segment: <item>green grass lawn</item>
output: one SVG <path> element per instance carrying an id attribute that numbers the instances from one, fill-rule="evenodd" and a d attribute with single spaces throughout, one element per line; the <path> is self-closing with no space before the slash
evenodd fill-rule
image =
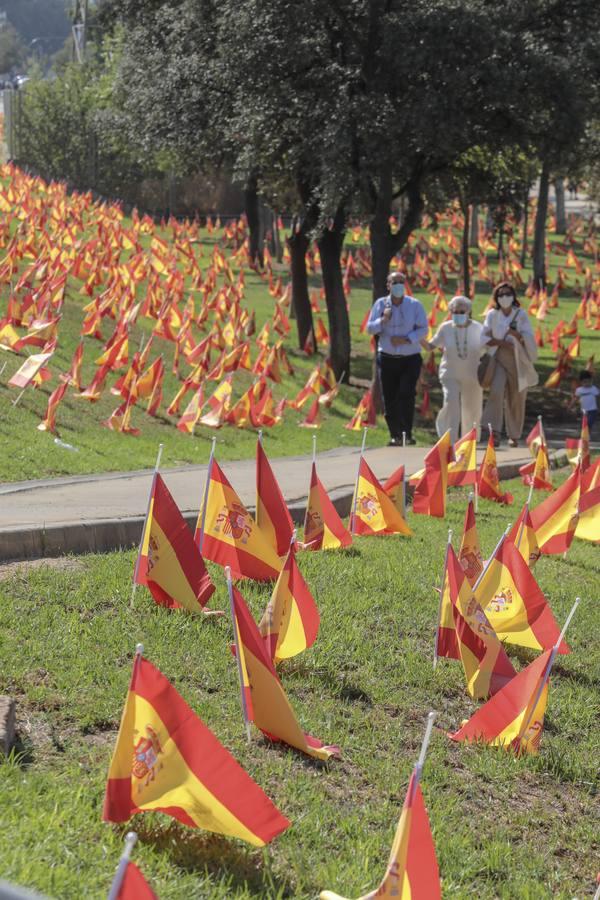
<path id="1" fill-rule="evenodd" d="M 69 276 L 58 348 L 50 366 L 54 378 L 36 390 L 28 388 L 18 406 L 11 406 L 19 391 L 6 385 L 24 359 L 11 353 L 0 354 L 6 366 L 0 378 L 0 436 L 4 450 L 0 463 L 0 480 L 10 481 L 58 475 L 147 468 L 153 466 L 159 441 L 164 443 L 166 455 L 173 465 L 206 461 L 214 431 L 200 425 L 194 437 L 177 432 L 174 420 L 163 412 L 180 385 L 172 372 L 173 344 L 157 339 L 153 353 L 164 352 L 166 367 L 163 407 L 155 420 L 146 415 L 143 404 L 133 410 L 132 423 L 143 431 L 139 438 L 113 433 L 100 425 L 121 402 L 106 389 L 98 403 L 89 405 L 69 392 L 59 407 L 57 418 L 60 440 L 76 448 L 76 452 L 56 444 L 54 436 L 35 430 L 44 413 L 50 392 L 56 387 L 58 373 L 67 370 L 77 343 L 83 315 L 82 306 L 90 300 L 80 294 L 81 282 Z M 351 282 L 349 305 L 353 345 L 352 373 L 367 380 L 373 368 L 369 339 L 358 330 L 371 301 L 371 287 L 367 278 Z M 344 387 L 318 433 L 320 449 L 359 444 L 362 435 L 344 430 L 361 395 L 363 389 Z M 304 415 L 287 409 L 283 424 L 271 430 L 272 456 L 310 453 L 311 431 L 297 427 Z M 535 390 L 530 393 L 529 412 L 530 418 L 542 411 L 549 421 L 577 428 L 577 414 L 564 411 L 571 385 L 566 384 L 556 391 Z M 276 399 L 294 397 L 313 367 L 325 354 L 309 359 L 296 349 L 295 324 L 292 320 L 292 330 L 285 344 L 297 373 L 293 378 L 286 376 L 282 384 L 273 386 Z M 271 316 L 275 307 L 266 282 L 255 273 L 247 272 L 245 306 L 255 310 L 258 329 Z M 218 432 L 219 456 L 223 459 L 242 458 L 254 454 L 255 434 L 226 426 Z M 567 322 L 576 310 L 584 279 L 568 269 L 570 284 L 561 294 L 559 309 L 551 310 L 542 327 L 552 329 L 561 318 Z M 565 238 L 550 234 L 549 277 L 552 284 L 559 265 L 565 267 Z M 85 338 L 83 381 L 89 383 L 95 370 L 94 361 L 101 353 L 102 343 L 92 338 Z M 597 351 L 600 332 L 585 329 L 580 321 L 582 341 L 580 366 Z M 201 266 L 206 266 L 215 240 L 223 243 L 223 233 L 201 232 Z M 131 329 L 130 356 L 155 323 L 144 319 Z M 474 312 L 479 316 L 489 300 L 490 285 L 477 280 Z M 542 383 L 554 364 L 554 356 L 547 346 L 540 353 L 539 367 Z M 584 236 L 577 234 L 573 246 L 580 259 L 595 271 L 592 257 L 583 250 Z M 417 419 L 417 438 L 429 444 L 432 421 Z M 234 400 L 246 389 L 252 379 L 246 374 L 236 374 L 234 381 Z M 382 418 L 379 427 L 370 434 L 370 446 L 386 443 L 387 433 Z M 436 378 L 427 377 L 434 412 L 439 405 L 440 393 Z M 0 286 L 0 317 L 5 313 L 10 291 L 7 285 Z M 413 283 L 415 293 L 430 311 L 433 297 Z M 456 289 L 457 277 L 451 274 L 444 288 L 448 299 Z M 115 322 L 103 320 L 103 339 L 108 339 Z M 494 254 L 487 254 L 492 271 L 498 267 Z M 320 276 L 311 275 L 311 287 L 320 287 Z M 157 227 L 157 234 L 169 240 L 171 232 Z M 321 301 L 321 316 L 327 324 L 325 302 Z M 147 250 L 150 238 L 144 235 L 141 242 Z M 214 382 L 206 385 L 206 395 L 216 386 Z M 521 274 L 526 282 L 530 274 L 529 267 Z M 477 250 L 472 250 L 474 264 L 477 269 Z M 348 248 L 358 249 L 348 236 Z M 143 284 L 138 299 L 143 299 L 146 290 Z M 288 280 L 284 265 L 280 273 Z M 443 219 L 441 225 L 447 227 L 449 219 Z M 443 319 L 444 313 L 438 315 L 438 325 Z M 29 257 L 20 266 L 32 263 Z M 257 351 L 253 345 L 253 361 Z"/>
<path id="2" fill-rule="evenodd" d="M 59 898 L 105 898 L 129 826 L 113 827 L 100 822 L 106 774 L 127 689 L 136 641 L 144 641 L 145 652 L 294 824 L 265 851 L 187 828 L 160 814 L 142 814 L 132 822 L 141 839 L 133 854 L 160 898 L 315 898 L 324 887 L 354 898 L 376 887 L 383 873 L 411 769 L 417 757 L 428 710 L 439 711 L 422 783 L 436 845 L 445 898 L 569 898 L 591 895 L 598 865 L 598 722 L 600 714 L 597 591 L 600 566 L 597 548 L 577 540 L 567 557 L 542 558 L 535 573 L 561 625 L 577 593 L 583 600 L 567 635 L 573 652 L 555 663 L 540 757 L 515 758 L 502 750 L 451 744 L 443 732 L 454 729 L 478 706 L 467 697 L 460 663 L 443 659 L 432 669 L 432 651 L 438 601 L 433 586 L 439 583 L 448 526 L 461 533 L 466 493 L 453 489 L 446 521 L 411 516 L 414 538 L 360 538 L 347 552 L 301 553 L 299 563 L 321 610 L 321 631 L 313 648 L 281 666 L 281 677 L 303 727 L 325 741 L 340 744 L 344 758 L 321 765 L 286 747 L 268 744 L 256 730 L 248 746 L 241 718 L 236 667 L 228 648 L 232 635 L 229 619 L 207 620 L 157 608 L 144 589 L 138 591 L 134 611 L 129 609 L 134 552 L 84 557 L 3 570 L 0 582 L 0 692 L 17 697 L 21 754 L 0 766 L 0 876 Z M 484 554 L 490 553 L 506 525 L 516 517 L 526 489 L 513 482 L 514 508 L 481 502 L 478 521 Z M 243 583 L 242 591 L 257 617 L 267 602 L 269 587 Z M 210 606 L 227 609 L 223 572 L 211 566 L 218 588 Z M 509 652 L 518 669 L 536 655 L 510 647 Z"/>

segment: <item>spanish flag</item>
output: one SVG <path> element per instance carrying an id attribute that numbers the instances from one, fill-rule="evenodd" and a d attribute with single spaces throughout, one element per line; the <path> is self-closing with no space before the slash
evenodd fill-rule
<path id="1" fill-rule="evenodd" d="M 475 596 L 501 641 L 543 651 L 554 646 L 560 632 L 551 610 L 531 571 L 522 556 L 511 541 L 506 538 L 499 544 L 475 592 Z M 569 653 L 569 648 L 563 640 L 557 652 L 564 654 Z"/>
<path id="2" fill-rule="evenodd" d="M 476 523 L 473 500 L 470 499 L 466 511 L 462 539 L 458 555 L 459 562 L 471 586 L 473 586 L 483 571 L 483 563 L 478 533 Z"/>
<path id="3" fill-rule="evenodd" d="M 319 396 L 317 395 L 311 405 L 307 415 L 302 421 L 298 423 L 299 427 L 314 428 L 316 429 L 321 427 L 322 421 L 322 416 L 321 407 L 319 403 Z"/>
<path id="4" fill-rule="evenodd" d="M 236 647 L 241 659 L 243 673 L 245 671 L 243 689 L 249 688 L 251 699 L 251 719 L 267 738 L 275 742 L 284 742 L 310 756 L 322 760 L 328 759 L 332 756 L 339 756 L 339 748 L 332 745 L 325 745 L 319 740 L 303 732 L 298 722 L 277 675 L 267 647 L 240 593 L 235 587 L 231 586 L 234 624 L 236 631 Z"/>
<path id="5" fill-rule="evenodd" d="M 194 538 L 204 557 L 224 567 L 230 566 L 234 577 L 247 577 L 259 581 L 277 579 L 283 564 L 251 515 L 244 506 L 214 458 L 208 472 L 209 482 L 205 500 L 206 512 L 204 516 L 204 507 L 200 510 Z M 204 519 L 203 543 L 199 542 Z"/>
<path id="6" fill-rule="evenodd" d="M 396 469 L 383 485 L 383 489 L 403 517 L 405 516 L 406 500 L 405 493 L 406 489 L 405 482 L 405 467 L 402 465 Z"/>
<path id="7" fill-rule="evenodd" d="M 215 588 L 186 522 L 160 474 L 155 473 L 151 490 L 149 507 L 133 582 L 147 585 L 156 603 L 171 608 L 184 608 L 191 612 L 201 612 L 214 592 Z"/>
<path id="8" fill-rule="evenodd" d="M 46 413 L 42 422 L 37 426 L 38 430 L 45 431 L 55 432 L 56 428 L 56 413 L 59 403 L 61 402 L 68 387 L 68 383 L 64 382 L 57 387 L 52 393 L 49 398 Z"/>
<path id="9" fill-rule="evenodd" d="M 427 515 L 444 518 L 446 510 L 446 497 L 448 481 L 448 464 L 454 460 L 454 454 L 449 431 L 447 431 L 426 455 L 424 460 L 425 470 L 415 487 L 413 498 L 413 513 Z"/>
<path id="10" fill-rule="evenodd" d="M 280 489 L 260 440 L 258 440 L 256 451 L 256 488 L 257 492 L 256 507 L 256 521 L 259 528 L 278 556 L 284 556 L 288 551 L 294 530 L 292 519 Z"/>
<path id="11" fill-rule="evenodd" d="M 486 698 L 500 690 L 516 673 L 498 637 L 473 593 L 452 547 L 449 544 L 446 570 L 447 590 L 444 597 L 450 608 L 450 615 L 444 610 L 443 622 L 445 627 L 454 627 L 454 641 L 449 654 L 439 653 L 436 655 L 447 655 L 461 660 L 465 674 L 468 693 L 475 699 Z"/>
<path id="12" fill-rule="evenodd" d="M 476 453 L 477 443 L 477 429 L 473 428 L 458 441 L 454 446 L 454 452 L 455 460 L 448 465 L 448 486 L 462 486 L 475 484 L 477 475 Z"/>
<path id="13" fill-rule="evenodd" d="M 303 548 L 310 550 L 321 550 L 336 549 L 350 546 L 352 542 L 352 536 L 346 529 L 319 478 L 316 471 L 316 463 L 313 462 L 312 467 L 309 494 L 304 524 L 304 539 Z"/>
<path id="14" fill-rule="evenodd" d="M 521 474 L 523 483 L 528 486 L 532 486 L 536 490 L 554 491 L 550 476 L 550 469 L 548 455 L 545 445 L 541 443 L 538 448 L 535 461 L 520 467 L 519 472 Z"/>
<path id="15" fill-rule="evenodd" d="M 294 546 L 290 545 L 287 556 L 269 602 L 259 624 L 259 628 L 267 646 L 270 658 L 276 663 L 282 659 L 291 658 L 313 645 L 317 637 L 320 621 L 320 615 L 313 597 L 297 565 Z"/>
<path id="16" fill-rule="evenodd" d="M 366 462 L 365 457 L 361 456 L 357 481 L 355 488 L 350 519 L 350 534 L 367 535 L 374 535 L 397 534 L 412 535 L 411 531 L 398 509 L 390 499 Z"/>
<path id="17" fill-rule="evenodd" d="M 203 402 L 203 388 L 202 385 L 196 389 L 191 400 L 176 425 L 177 429 L 184 433 L 193 434 L 195 426 L 199 420 Z"/>
<path id="18" fill-rule="evenodd" d="M 24 389 L 32 382 L 37 386 L 51 377 L 49 371 L 45 368 L 45 364 L 50 360 L 53 354 L 54 350 L 53 351 L 30 355 L 8 382 L 8 385 L 11 386 Z"/>
<path id="19" fill-rule="evenodd" d="M 513 500 L 513 496 L 508 492 L 502 493 L 498 472 L 494 444 L 492 435 L 490 434 L 484 458 L 479 469 L 477 484 L 478 484 L 478 492 L 480 497 L 508 505 L 512 504 Z"/>
<path id="20" fill-rule="evenodd" d="M 427 812 L 418 779 L 418 769 L 412 773 L 402 811 L 397 827 L 385 875 L 378 888 L 362 896 L 359 900 L 412 900 L 439 900 L 441 893 L 438 865 Z M 320 893 L 320 900 L 347 900 L 334 892 L 326 890 Z"/>
<path id="21" fill-rule="evenodd" d="M 508 535 L 508 540 L 515 544 L 521 555 L 530 568 L 533 569 L 541 554 L 536 535 L 531 519 L 528 502 L 525 504 L 517 520 Z"/>
<path id="22" fill-rule="evenodd" d="M 594 542 L 600 542 L 600 459 L 581 476 L 581 493 L 578 506 L 579 515 L 575 532 L 576 537 Z"/>
<path id="23" fill-rule="evenodd" d="M 483 742 L 513 750 L 519 754 L 523 752 L 537 754 L 543 728 L 548 692 L 548 673 L 553 655 L 550 648 L 522 670 L 501 690 L 476 711 L 472 717 L 456 732 L 448 736 L 454 741 Z"/>
<path id="24" fill-rule="evenodd" d="M 116 895 L 116 900 L 158 900 L 155 894 L 152 890 L 138 867 L 133 862 L 129 861 L 120 886 Z"/>
<path id="25" fill-rule="evenodd" d="M 533 458 L 536 458 L 538 449 L 541 445 L 546 443 L 542 421 L 542 417 L 540 415 L 535 425 L 526 437 L 526 443 Z"/>
<path id="26" fill-rule="evenodd" d="M 145 811 L 164 812 L 186 825 L 241 839 L 255 846 L 263 846 L 287 828 L 290 824 L 205 725 L 192 711 L 164 675 L 140 654 L 136 654 L 130 685 L 107 781 L 103 813 L 104 822 L 124 823 L 135 813 Z"/>
<path id="27" fill-rule="evenodd" d="M 352 418 L 344 427 L 348 430 L 360 431 L 365 427 L 375 427 L 377 423 L 376 420 L 376 411 L 371 389 L 368 389 L 359 402 Z"/>
<path id="28" fill-rule="evenodd" d="M 542 554 L 552 555 L 566 552 L 571 544 L 577 527 L 581 479 L 581 469 L 579 465 L 572 474 L 547 498 L 531 511 L 531 521 L 536 534 L 537 540 Z"/>

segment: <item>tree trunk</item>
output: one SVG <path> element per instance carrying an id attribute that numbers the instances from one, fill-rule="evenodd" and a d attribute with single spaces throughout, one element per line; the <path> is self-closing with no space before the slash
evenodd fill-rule
<path id="1" fill-rule="evenodd" d="M 503 253 L 504 229 L 504 218 L 499 226 L 498 243 L 498 257 L 499 265 L 502 265 Z"/>
<path id="2" fill-rule="evenodd" d="M 395 235 L 391 232 L 389 221 L 391 213 L 392 193 L 391 176 L 384 175 L 381 180 L 375 212 L 370 222 L 370 233 L 372 262 L 373 302 L 387 293 L 387 279 L 391 260 L 403 248 L 413 231 L 418 227 L 423 209 L 423 201 L 420 191 L 420 182 L 416 181 L 408 186 L 405 197 L 407 201 L 399 229 Z"/>
<path id="3" fill-rule="evenodd" d="M 296 230 L 293 219 L 291 233 L 287 239 L 291 257 L 290 268 L 292 291 L 292 307 L 297 322 L 298 344 L 300 349 L 304 348 L 308 337 L 312 332 L 314 345 L 316 346 L 312 313 L 310 302 L 306 264 L 306 253 L 310 241 L 302 229 Z"/>
<path id="4" fill-rule="evenodd" d="M 330 341 L 330 361 L 336 377 L 339 381 L 342 375 L 344 382 L 348 383 L 350 372 L 350 351 L 351 345 L 349 316 L 343 286 L 343 280 L 341 268 L 341 254 L 344 237 L 344 219 L 343 210 L 338 210 L 332 227 L 325 230 L 317 241 L 321 261 L 322 275 L 328 314 Z"/>
<path id="5" fill-rule="evenodd" d="M 469 249 L 470 219 L 470 207 L 468 203 L 463 203 L 463 210 L 464 220 L 461 249 L 461 262 L 463 286 L 463 293 L 468 299 L 470 290 L 470 269 L 469 264 L 470 260 Z"/>
<path id="6" fill-rule="evenodd" d="M 536 287 L 545 286 L 546 282 L 545 247 L 549 184 L 549 168 L 548 163 L 544 161 L 540 177 L 538 200 L 534 230 L 533 263 L 533 277 Z"/>
<path id="7" fill-rule="evenodd" d="M 471 211 L 471 220 L 469 238 L 469 246 L 473 248 L 478 248 L 479 244 L 479 208 L 477 204 L 473 204 Z"/>
<path id="8" fill-rule="evenodd" d="M 556 234 L 565 235 L 567 230 L 567 225 L 565 205 L 565 194 L 564 181 L 562 177 L 557 177 L 554 182 L 556 202 Z"/>
<path id="9" fill-rule="evenodd" d="M 521 266 L 525 267 L 528 247 L 528 227 L 529 205 L 529 199 L 530 185 L 528 185 L 526 190 L 524 206 L 523 227 L 522 244 L 520 260 Z"/>
<path id="10" fill-rule="evenodd" d="M 248 224 L 249 234 L 249 254 L 251 263 L 262 266 L 264 261 L 261 243 L 261 224 L 260 207 L 258 195 L 258 179 L 256 174 L 252 173 L 249 177 L 244 190 L 244 198 L 245 212 Z"/>

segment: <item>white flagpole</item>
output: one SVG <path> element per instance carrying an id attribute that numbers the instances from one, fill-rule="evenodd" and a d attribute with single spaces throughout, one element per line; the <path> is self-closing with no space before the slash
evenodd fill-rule
<path id="1" fill-rule="evenodd" d="M 216 442 L 216 437 L 213 436 L 207 472 L 201 515 L 201 524 L 198 542 L 198 548 L 201 554 L 202 550 L 207 509 L 207 502 L 213 465 Z"/>
<path id="2" fill-rule="evenodd" d="M 405 448 L 406 446 L 406 433 L 404 430 L 402 433 L 402 447 Z"/>
<path id="3" fill-rule="evenodd" d="M 365 449 L 367 434 L 367 427 L 363 427 L 363 435 L 361 448 L 360 452 L 358 469 L 357 474 L 354 492 L 354 496 L 350 526 L 350 533 L 354 536 L 355 521 L 358 498 L 358 488 L 360 476 L 360 469 Z"/>
<path id="4" fill-rule="evenodd" d="M 532 717 L 544 688 L 549 678 L 552 667 L 559 648 L 572 618 L 576 611 L 581 599 L 577 596 L 575 602 L 569 613 L 557 640 L 551 651 L 547 665 L 534 701 L 530 706 L 529 711 L 529 716 L 524 720 L 519 733 L 519 741 L 525 733 L 526 734 L 528 728 Z"/>
<path id="5" fill-rule="evenodd" d="M 133 582 L 130 603 L 130 608 L 133 608 L 135 595 L 137 586 L 137 577 L 139 569 L 140 559 L 146 531 L 152 498 L 157 474 L 159 470 L 164 444 L 160 442 L 148 499 L 147 509 L 138 550 L 138 554 L 134 570 Z"/>
<path id="6" fill-rule="evenodd" d="M 23 389 L 14 401 L 12 401 L 12 405 L 15 406 L 17 405 L 29 385 L 29 383 Z"/>
<path id="7" fill-rule="evenodd" d="M 440 594 L 434 648 L 433 668 L 436 668 L 438 657 L 437 649 L 438 645 L 439 633 L 440 626 L 444 587 L 446 575 L 449 551 L 452 539 L 452 528 L 448 532 L 448 536 L 445 557 L 440 589 Z"/>
<path id="8" fill-rule="evenodd" d="M 248 743 L 251 743 L 251 729 L 246 702 L 245 689 L 243 678 L 240 643 L 236 621 L 234 604 L 232 580 L 230 566 L 224 568 L 227 583 L 234 636 L 234 640 L 236 651 L 236 657 L 240 687 L 241 702 L 243 715 Z"/>
<path id="9" fill-rule="evenodd" d="M 478 511 L 478 483 L 477 485 L 478 472 L 477 459 L 475 458 L 476 465 L 475 470 L 474 495 L 474 512 L 477 513 Z M 476 445 L 477 443 L 477 436 L 478 430 L 480 433 L 480 427 L 477 422 L 473 422 L 473 428 L 475 429 L 476 439 Z M 475 455 L 476 458 L 476 452 Z"/>
<path id="10" fill-rule="evenodd" d="M 415 791 L 420 781 L 425 760 L 432 732 L 434 722 L 436 715 L 436 711 L 430 711 L 427 717 L 426 727 L 418 760 L 414 767 L 413 794 L 409 800 L 409 803 L 413 799 Z"/>
<path id="11" fill-rule="evenodd" d="M 137 840 L 137 834 L 134 832 L 129 832 L 125 838 L 125 845 L 124 850 L 119 862 L 117 870 L 108 895 L 108 900 L 117 900 L 122 885 L 133 848 Z"/>
<path id="12" fill-rule="evenodd" d="M 407 489 L 406 468 L 405 464 L 403 468 L 402 489 L 402 516 L 406 521 L 406 503 Z"/>
<path id="13" fill-rule="evenodd" d="M 316 448 L 317 438 L 316 434 L 313 434 L 312 439 L 313 448 L 312 451 L 312 461 L 314 465 L 316 462 Z"/>

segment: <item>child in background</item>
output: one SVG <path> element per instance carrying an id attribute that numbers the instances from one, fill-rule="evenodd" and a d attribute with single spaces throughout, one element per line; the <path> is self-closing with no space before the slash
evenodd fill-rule
<path id="1" fill-rule="evenodd" d="M 600 394 L 600 390 L 594 385 L 591 373 L 585 370 L 580 373 L 579 380 L 579 385 L 574 392 L 576 397 L 579 401 L 581 412 L 587 414 L 588 426 L 591 433 L 598 414 L 597 398 Z"/>

